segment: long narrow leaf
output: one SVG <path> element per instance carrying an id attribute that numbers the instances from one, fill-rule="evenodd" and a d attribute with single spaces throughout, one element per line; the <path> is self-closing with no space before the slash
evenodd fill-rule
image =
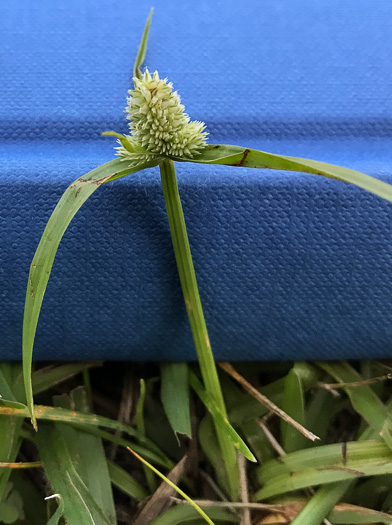
<path id="1" fill-rule="evenodd" d="M 110 519 L 105 515 L 79 475 L 76 470 L 70 455 L 69 450 L 63 437 L 55 425 L 48 423 L 43 423 L 40 427 L 35 439 L 40 456 L 43 461 L 46 474 L 54 491 L 62 496 L 64 503 L 64 517 L 69 525 L 111 525 Z"/>
<path id="2" fill-rule="evenodd" d="M 212 397 L 223 416 L 227 418 L 226 407 L 221 388 L 202 307 L 198 287 L 184 216 L 177 180 L 174 163 L 166 158 L 160 165 L 161 181 L 176 262 L 189 321 L 199 363 L 201 374 L 206 390 Z M 237 496 L 239 485 L 238 480 L 239 473 L 236 453 L 227 435 L 220 427 L 216 427 L 217 435 L 224 461 L 230 494 L 233 499 Z"/>
<path id="3" fill-rule="evenodd" d="M 99 437 L 109 442 L 126 448 L 131 447 L 136 451 L 154 463 L 169 469 L 173 468 L 174 464 L 159 448 L 155 443 L 145 438 L 143 444 L 139 444 L 99 428 L 98 425 L 120 431 L 128 434 L 134 436 L 134 429 L 121 422 L 100 416 L 96 416 L 92 415 L 86 419 L 83 414 L 76 412 L 54 407 L 41 407 L 38 404 L 38 408 L 44 408 L 42 413 L 40 409 L 37 413 L 37 419 L 47 421 L 62 421 L 71 425 L 85 432 Z M 26 429 L 22 428 L 19 433 L 21 437 L 30 441 L 34 442 L 35 432 L 31 432 Z M 22 424 L 24 417 L 28 417 L 29 413 L 27 407 L 22 410 L 17 410 L 15 414 Z M 2 409 L 5 410 L 7 415 L 14 413 L 16 409 L 10 409 L 6 407 Z M 0 406 L 0 414 L 3 413 Z M 49 412 L 44 409 L 49 408 Z M 140 441 L 140 436 L 136 438 Z"/>
<path id="4" fill-rule="evenodd" d="M 160 367 L 161 375 L 161 400 L 170 424 L 175 433 L 184 434 L 191 438 L 191 422 L 189 398 L 188 364 L 184 362 L 169 362 L 167 363 L 161 363 Z"/>
<path id="5" fill-rule="evenodd" d="M 344 496 L 347 491 L 353 487 L 356 481 L 355 479 L 352 479 L 325 485 L 319 488 L 309 501 L 305 507 L 293 521 L 293 525 L 307 525 L 311 520 L 316 525 L 321 524 L 335 506 Z M 379 431 L 371 427 L 367 427 L 362 433 L 358 439 L 359 444 L 367 440 L 377 439 L 379 435 Z M 392 407 L 392 403 L 390 400 L 386 406 L 389 411 Z"/>
<path id="6" fill-rule="evenodd" d="M 392 454 L 387 445 L 382 440 L 368 440 L 364 441 L 355 441 L 344 443 L 337 443 L 315 447 L 294 452 L 270 461 L 261 466 L 257 470 L 257 474 L 261 482 L 268 482 L 280 475 L 291 474 L 310 468 L 323 469 L 332 467 L 354 469 L 353 465 L 365 461 L 381 457 L 383 460 L 392 457 Z"/>
<path id="7" fill-rule="evenodd" d="M 101 416 L 55 407 L 40 405 L 35 405 L 35 412 L 38 420 L 57 421 L 67 423 L 93 434 L 98 434 L 105 439 L 109 439 L 115 442 L 115 436 L 105 438 L 102 431 L 98 432 L 93 430 L 100 426 L 121 431 L 138 440 L 144 450 L 149 451 L 153 456 L 157 462 L 171 468 L 173 463 L 164 455 L 156 444 L 129 425 Z M 0 415 L 14 416 L 18 418 L 22 418 L 29 417 L 29 412 L 27 407 L 23 408 L 15 408 L 0 405 Z M 139 446 L 139 451 L 145 455 L 145 451 L 141 451 Z M 136 449 L 136 445 L 132 443 L 132 447 Z M 117 437 L 118 441 L 122 439 Z M 128 442 L 125 446 L 129 446 Z M 2 433 L 0 431 L 0 438 Z"/>
<path id="8" fill-rule="evenodd" d="M 258 479 L 265 486 L 257 492 L 255 497 L 257 501 L 298 489 L 318 485 L 368 476 L 392 473 L 392 453 L 388 446 L 382 441 L 362 441 L 345 444 L 335 444 L 292 453 L 275 460 L 270 461 L 258 469 Z"/>
<path id="9" fill-rule="evenodd" d="M 392 203 L 392 186 L 384 182 L 363 173 L 350 169 L 314 160 L 274 154 L 243 147 L 228 145 L 208 145 L 197 158 L 186 161 L 191 162 L 207 164 L 220 164 L 241 167 L 258 168 L 291 171 L 304 172 L 319 175 L 353 184 L 366 190 Z M 176 157 L 172 160 L 182 161 L 184 160 Z"/>
<path id="10" fill-rule="evenodd" d="M 107 518 L 109 522 L 115 525 L 115 509 L 110 477 L 107 463 L 101 438 L 63 423 L 58 422 L 54 423 L 62 435 L 69 452 L 70 459 L 75 466 L 75 469 L 99 507 Z M 89 413 L 89 408 L 85 389 L 81 386 L 71 392 L 71 396 L 63 395 L 54 397 L 54 402 L 55 406 L 71 409 L 73 408 L 83 413 Z"/>
<path id="11" fill-rule="evenodd" d="M 36 427 L 36 419 L 34 413 L 32 385 L 31 381 L 32 357 L 35 334 L 42 303 L 54 260 L 60 241 L 72 219 L 86 200 L 104 183 L 140 170 L 145 168 L 146 164 L 127 169 L 123 162 L 119 160 L 113 160 L 91 171 L 71 184 L 64 193 L 54 210 L 46 226 L 30 267 L 25 304 L 23 328 L 23 368 L 24 380 L 27 402 L 34 427 Z"/>
<path id="12" fill-rule="evenodd" d="M 140 393 L 136 409 L 136 425 L 138 430 L 142 435 L 146 434 L 145 428 L 144 413 L 144 405 L 146 394 L 146 385 L 144 379 L 140 379 Z M 157 485 L 155 479 L 153 472 L 149 468 L 144 465 L 144 471 L 147 483 L 150 493 L 154 493 Z"/>
<path id="13" fill-rule="evenodd" d="M 301 376 L 297 369 L 301 364 L 297 363 L 286 376 L 285 381 L 285 385 L 282 404 L 282 409 L 300 424 L 305 426 L 305 411 L 304 390 L 302 385 Z M 286 453 L 290 453 L 305 447 L 306 438 L 294 428 L 283 420 L 279 421 L 281 425 L 282 446 Z"/>
<path id="14" fill-rule="evenodd" d="M 242 439 L 231 425 L 227 418 L 224 415 L 214 401 L 212 397 L 203 386 L 195 374 L 189 369 L 189 381 L 191 386 L 194 390 L 210 413 L 217 428 L 219 428 L 226 433 L 228 438 L 237 449 L 250 461 L 257 462 L 256 458 Z"/>
<path id="15" fill-rule="evenodd" d="M 199 423 L 199 430 L 198 434 L 200 447 L 209 462 L 214 469 L 220 487 L 223 487 L 227 492 L 227 479 L 225 473 L 225 465 L 221 454 L 213 420 L 211 415 L 207 414 Z"/>
<path id="16" fill-rule="evenodd" d="M 139 502 L 148 497 L 149 495 L 146 489 L 127 472 L 123 468 L 116 464 L 108 460 L 108 465 L 109 473 L 111 480 L 112 484 L 116 486 L 120 490 L 132 498 Z"/>
<path id="17" fill-rule="evenodd" d="M 78 374 L 95 366 L 99 366 L 101 362 L 77 362 L 75 363 L 66 363 L 62 365 L 45 367 L 40 369 L 33 373 L 32 377 L 33 393 L 36 395 Z"/>
<path id="18" fill-rule="evenodd" d="M 140 69 L 142 64 L 144 60 L 147 47 L 148 37 L 153 10 L 153 7 L 150 11 L 144 30 L 134 66 L 133 75 L 134 77 L 141 78 L 141 73 Z"/>
<path id="19" fill-rule="evenodd" d="M 150 525 L 182 525 L 188 523 L 195 525 L 197 514 L 193 507 L 186 505 L 178 505 L 171 508 L 153 521 Z M 219 508 L 209 508 L 205 511 L 213 521 L 217 523 L 224 522 L 224 524 L 231 523 L 239 523 L 239 518 L 228 510 Z"/>

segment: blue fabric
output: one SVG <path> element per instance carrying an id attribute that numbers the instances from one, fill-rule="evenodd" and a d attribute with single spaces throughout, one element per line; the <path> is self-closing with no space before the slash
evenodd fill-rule
<path id="1" fill-rule="evenodd" d="M 321 359 L 386 357 L 392 354 L 391 205 L 363 191 L 338 182 L 304 174 L 182 164 L 178 166 L 179 182 L 208 328 L 217 359 Z M 390 60 L 392 54 L 391 3 L 386 1 L 355 0 L 286 0 L 203 2 L 156 1 L 145 65 L 172 80 L 192 118 L 206 121 L 212 143 L 230 143 L 345 165 L 392 182 L 392 110 Z M 1 28 L 0 41 L 2 79 L 0 83 L 0 293 L 2 298 L 0 359 L 20 359 L 23 306 L 29 265 L 48 217 L 65 188 L 83 173 L 113 158 L 113 140 L 100 137 L 101 130 L 127 131 L 123 112 L 135 54 L 150 6 L 147 2 L 48 0 L 38 3 L 18 0 L 0 5 Z M 59 248 L 40 317 L 34 356 L 38 359 L 196 359 L 181 295 L 157 168 L 131 176 L 100 188 L 76 215 Z"/>

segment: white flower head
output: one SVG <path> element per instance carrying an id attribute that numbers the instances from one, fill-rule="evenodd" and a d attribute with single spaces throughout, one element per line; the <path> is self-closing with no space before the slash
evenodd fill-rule
<path id="1" fill-rule="evenodd" d="M 135 89 L 129 91 L 128 104 L 126 111 L 132 136 L 126 136 L 130 146 L 129 150 L 122 145 L 117 149 L 119 156 L 125 159 L 134 161 L 143 159 L 147 161 L 157 157 L 167 155 L 185 158 L 192 158 L 198 155 L 205 146 L 208 133 L 204 132 L 205 126 L 204 122 L 191 121 L 180 101 L 178 93 L 173 91 L 172 83 L 168 83 L 168 79 L 160 79 L 157 70 L 152 76 L 147 68 L 141 79 L 134 78 Z"/>

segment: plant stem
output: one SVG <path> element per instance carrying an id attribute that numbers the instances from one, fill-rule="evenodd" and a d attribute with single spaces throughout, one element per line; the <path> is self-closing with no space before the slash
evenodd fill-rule
<path id="1" fill-rule="evenodd" d="M 161 180 L 176 261 L 188 316 L 193 336 L 202 377 L 206 389 L 213 398 L 218 407 L 226 417 L 227 415 L 223 396 L 212 351 L 199 294 L 181 202 L 178 188 L 174 162 L 166 158 L 160 165 Z M 217 435 L 226 469 L 227 479 L 231 497 L 235 500 L 238 496 L 238 468 L 235 448 L 223 430 L 215 425 Z"/>

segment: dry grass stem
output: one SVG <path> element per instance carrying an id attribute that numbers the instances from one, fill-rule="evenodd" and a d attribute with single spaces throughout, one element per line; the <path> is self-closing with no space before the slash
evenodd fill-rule
<path id="1" fill-rule="evenodd" d="M 0 468 L 19 469 L 41 468 L 43 465 L 41 461 L 37 461 L 35 462 L 0 462 Z"/>
<path id="2" fill-rule="evenodd" d="M 132 368 L 128 365 L 125 373 L 121 400 L 117 420 L 126 424 L 131 425 L 131 417 L 132 411 L 134 404 L 134 373 Z M 113 461 L 117 455 L 118 445 L 112 444 L 110 448 L 109 454 L 109 458 Z M 121 437 L 124 433 L 118 430 L 115 433 L 116 436 Z"/>
<path id="3" fill-rule="evenodd" d="M 269 429 L 265 422 L 261 419 L 257 421 L 258 425 L 260 426 L 272 447 L 277 453 L 280 456 L 282 456 L 286 454 L 286 453 L 272 433 Z"/>
<path id="4" fill-rule="evenodd" d="M 262 404 L 269 410 L 273 412 L 286 422 L 291 425 L 308 439 L 312 441 L 320 439 L 319 437 L 308 430 L 296 421 L 290 416 L 267 398 L 267 397 L 262 394 L 254 387 L 227 362 L 218 363 L 221 368 L 238 382 L 245 390 Z"/>
<path id="5" fill-rule="evenodd" d="M 225 503 L 225 505 L 234 515 L 238 516 L 238 513 L 235 508 L 231 504 L 225 494 L 219 487 L 216 482 L 212 479 L 210 475 L 205 472 L 206 471 L 201 470 L 200 472 L 200 476 L 205 480 L 213 491 L 220 499 L 222 503 Z"/>
<path id="6" fill-rule="evenodd" d="M 285 504 L 270 504 L 247 502 L 248 503 L 240 502 L 227 502 L 208 500 L 198 500 L 194 499 L 192 500 L 201 507 L 208 508 L 214 507 L 219 508 L 227 508 L 231 507 L 237 509 L 242 509 L 246 508 L 254 510 L 261 510 L 274 511 L 284 513 Z M 174 503 L 181 504 L 190 505 L 190 503 L 185 500 L 175 497 L 170 499 L 172 499 Z"/>
<path id="7" fill-rule="evenodd" d="M 359 387 L 372 384 L 377 383 L 381 381 L 392 380 L 392 373 L 387 374 L 382 376 L 366 379 L 360 381 L 350 382 L 331 383 L 317 382 L 316 385 L 320 388 L 326 389 L 327 391 L 334 390 L 341 388 L 351 388 Z"/>
<path id="8" fill-rule="evenodd" d="M 241 502 L 245 504 L 245 505 L 249 503 L 249 498 L 247 477 L 246 468 L 246 458 L 240 453 L 238 453 L 239 476 L 240 486 L 240 494 Z M 252 525 L 251 517 L 251 513 L 250 508 L 246 506 L 242 509 L 240 525 Z"/>

